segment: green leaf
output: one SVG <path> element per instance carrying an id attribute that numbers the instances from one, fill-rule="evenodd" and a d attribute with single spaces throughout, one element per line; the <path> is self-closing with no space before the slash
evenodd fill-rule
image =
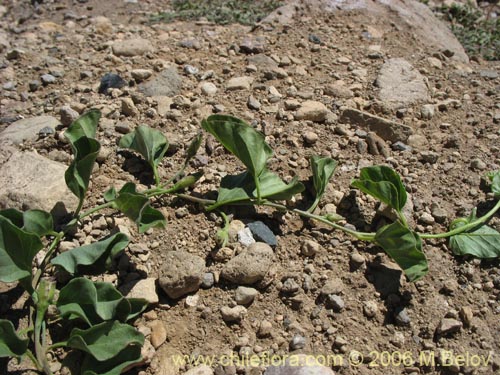
<path id="1" fill-rule="evenodd" d="M 259 178 L 259 180 L 261 191 L 261 197 L 273 200 L 288 200 L 292 198 L 295 194 L 302 192 L 305 188 L 303 184 L 299 182 L 297 177 L 294 177 L 291 182 L 287 184 L 277 175 L 273 173 L 266 169 Z M 253 196 L 257 198 L 257 193 L 254 189 Z"/>
<path id="2" fill-rule="evenodd" d="M 210 210 L 224 205 L 241 203 L 252 200 L 257 198 L 257 194 L 254 181 L 251 175 L 247 171 L 237 175 L 227 175 L 222 178 L 218 194 L 217 202 L 207 208 Z M 295 178 L 288 184 L 284 183 L 279 176 L 266 169 L 259 178 L 259 183 L 261 187 L 261 198 L 276 200 L 286 200 L 291 199 L 294 195 L 303 191 L 305 186 Z"/>
<path id="3" fill-rule="evenodd" d="M 213 115 L 202 121 L 202 127 L 216 138 L 224 147 L 238 158 L 248 169 L 254 179 L 258 177 L 265 170 L 267 161 L 273 154 L 272 149 L 265 141 L 265 137 L 242 120 L 231 116 L 223 115 Z"/>
<path id="4" fill-rule="evenodd" d="M 70 126 L 65 133 L 66 138 L 68 139 L 72 147 L 74 155 L 74 159 L 68 168 L 65 173 L 65 180 L 68 187 L 79 200 L 79 208 L 81 207 L 89 184 L 91 174 L 100 149 L 100 144 L 95 138 L 98 122 L 100 118 L 100 112 L 96 110 L 91 110 L 74 121 Z"/>
<path id="5" fill-rule="evenodd" d="M 185 164 L 187 164 L 196 154 L 201 145 L 203 139 L 203 135 L 200 131 L 193 139 L 187 149 L 186 154 Z"/>
<path id="6" fill-rule="evenodd" d="M 351 185 L 376 198 L 399 212 L 402 210 L 406 203 L 407 195 L 405 188 L 398 174 L 392 169 L 386 166 L 372 166 L 372 167 L 361 168 L 360 179 L 353 181 Z"/>
<path id="7" fill-rule="evenodd" d="M 5 357 L 21 357 L 27 350 L 29 340 L 20 338 L 17 334 L 13 325 L 9 320 L 0 319 L 0 358 Z"/>
<path id="8" fill-rule="evenodd" d="M 487 176 L 491 182 L 491 189 L 495 197 L 500 198 L 500 170 L 496 170 L 498 171 L 493 171 L 488 173 Z"/>
<path id="9" fill-rule="evenodd" d="M 57 302 L 57 306 L 62 316 L 71 319 L 79 318 L 83 320 L 90 326 L 113 319 L 123 321 L 131 319 L 141 313 L 147 306 L 147 301 L 142 299 L 126 299 L 111 283 L 97 282 L 93 282 L 84 278 L 75 278 L 62 288 Z"/>
<path id="10" fill-rule="evenodd" d="M 321 157 L 314 155 L 310 158 L 310 163 L 313 175 L 313 184 L 316 194 L 316 198 L 321 198 L 325 191 L 328 183 L 334 172 L 339 162 L 327 157 Z"/>
<path id="11" fill-rule="evenodd" d="M 87 112 L 74 121 L 69 127 L 65 133 L 65 137 L 73 144 L 79 139 L 83 137 L 88 138 L 95 138 L 97 127 L 99 121 L 102 113 L 98 110 L 94 109 Z"/>
<path id="12" fill-rule="evenodd" d="M 99 274 L 109 269 L 112 264 L 113 259 L 127 246 L 129 241 L 127 236 L 122 233 L 117 233 L 105 239 L 88 245 L 75 248 L 60 254 L 51 260 L 52 265 L 57 265 L 63 268 L 72 275 L 77 274 Z"/>
<path id="13" fill-rule="evenodd" d="M 30 210 L 23 212 L 13 209 L 8 209 L 0 211 L 0 215 L 10 220 L 16 226 L 28 232 L 36 234 L 40 237 L 50 234 L 53 230 L 53 219 L 50 213 L 40 210 Z"/>
<path id="14" fill-rule="evenodd" d="M 396 222 L 385 226 L 378 230 L 375 237 L 375 242 L 386 251 L 389 256 L 400 266 L 410 281 L 416 281 L 428 273 L 428 262 L 422 250 L 422 242 L 417 233 L 413 232 L 397 220 Z"/>
<path id="15" fill-rule="evenodd" d="M 113 187 L 112 187 L 106 191 L 103 196 L 105 202 L 109 202 L 115 199 L 117 195 L 116 189 Z"/>
<path id="16" fill-rule="evenodd" d="M 142 155 L 144 159 L 148 162 L 152 169 L 155 170 L 168 149 L 168 142 L 165 136 L 159 131 L 142 125 L 137 127 L 134 131 L 122 137 L 119 142 L 119 147 L 132 149 Z"/>
<path id="17" fill-rule="evenodd" d="M 4 216 L 0 216 L 0 281 L 7 282 L 12 282 L 25 279 L 31 280 L 32 270 L 32 261 L 37 252 L 44 247 L 38 235 L 21 229 Z"/>
<path id="18" fill-rule="evenodd" d="M 67 346 L 72 348 L 81 350 L 91 355 L 98 361 L 106 361 L 118 356 L 127 346 L 136 346 L 141 347 L 144 342 L 144 336 L 133 327 L 127 324 L 123 324 L 116 321 L 111 321 L 99 324 L 84 330 L 76 328 L 73 329 L 67 342 Z"/>
<path id="19" fill-rule="evenodd" d="M 464 255 L 471 255 L 480 258 L 496 258 L 500 256 L 500 233 L 496 230 L 484 224 L 476 227 L 470 230 L 451 236 L 449 240 L 449 246 L 455 255 L 463 256 Z M 450 230 L 456 229 L 473 222 L 477 219 L 476 214 L 476 209 L 474 209 L 469 217 L 465 218 L 461 218 L 454 220 L 450 226 Z"/>
<path id="20" fill-rule="evenodd" d="M 136 189 L 135 184 L 131 183 L 127 183 L 120 191 L 113 203 L 113 207 L 121 211 L 126 216 L 135 222 L 138 227 L 139 233 L 143 233 L 152 228 L 164 228 L 166 224 L 166 220 L 161 212 L 151 207 L 149 199 L 146 195 L 137 192 Z"/>
<path id="21" fill-rule="evenodd" d="M 106 361 L 98 361 L 89 354 L 84 357 L 81 367 L 81 375 L 120 375 L 123 371 L 125 369 L 134 364 L 142 362 L 141 351 L 141 347 L 137 345 L 133 345 L 127 347 L 124 349 L 114 357 Z"/>

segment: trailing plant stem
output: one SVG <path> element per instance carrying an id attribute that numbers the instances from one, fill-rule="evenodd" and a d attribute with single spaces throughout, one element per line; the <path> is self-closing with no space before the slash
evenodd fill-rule
<path id="1" fill-rule="evenodd" d="M 40 278 L 52 256 L 52 255 L 59 243 L 62 239 L 65 233 L 63 232 L 59 232 L 55 237 L 50 245 L 50 246 L 40 266 L 37 270 L 33 278 L 32 282 L 32 286 L 33 290 L 36 290 L 40 281 Z"/>
<path id="2" fill-rule="evenodd" d="M 500 199 L 493 208 L 487 213 L 483 216 L 473 221 L 468 224 L 461 226 L 450 231 L 444 233 L 434 234 L 419 234 L 420 237 L 424 239 L 432 239 L 445 238 L 453 236 L 475 228 L 476 227 L 488 221 L 500 208 Z"/>

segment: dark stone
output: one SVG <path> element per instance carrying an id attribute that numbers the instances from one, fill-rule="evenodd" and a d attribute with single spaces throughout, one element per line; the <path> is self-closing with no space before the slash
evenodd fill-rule
<path id="1" fill-rule="evenodd" d="M 266 243 L 271 246 L 277 246 L 277 239 L 273 232 L 272 232 L 267 225 L 260 221 L 257 221 L 246 224 L 251 231 L 256 241 L 261 241 Z"/>
<path id="2" fill-rule="evenodd" d="M 118 75 L 113 73 L 106 73 L 101 79 L 100 85 L 98 91 L 101 94 L 107 94 L 108 89 L 112 88 L 116 88 L 119 89 L 127 85 L 127 82 Z"/>
<path id="3" fill-rule="evenodd" d="M 321 41 L 319 37 L 313 34 L 309 34 L 308 40 L 313 43 L 316 44 L 320 44 L 321 42 Z"/>

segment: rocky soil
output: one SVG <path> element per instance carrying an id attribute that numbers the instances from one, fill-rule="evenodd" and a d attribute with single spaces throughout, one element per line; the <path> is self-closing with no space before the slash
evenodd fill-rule
<path id="1" fill-rule="evenodd" d="M 500 65 L 475 58 L 470 61 L 450 34 L 440 31 L 426 35 L 425 30 L 444 30 L 423 5 L 407 1 L 387 1 L 389 5 L 367 2 L 316 1 L 292 3 L 255 27 L 236 25 L 221 26 L 202 21 L 148 24 L 150 15 L 167 7 L 164 1 L 80 1 L 60 0 L 33 2 L 10 0 L 0 7 L 0 207 L 49 209 L 62 200 L 70 210 L 77 204 L 64 185 L 64 171 L 72 157 L 63 131 L 77 116 L 94 107 L 103 112 L 97 139 L 104 145 L 92 181 L 87 208 L 101 202 L 105 190 L 132 181 L 152 185 L 152 175 L 144 161 L 117 148 L 118 139 L 142 123 L 161 130 L 170 140 L 169 158 L 161 165 L 162 178 L 173 175 L 182 162 L 185 146 L 200 130 L 200 120 L 215 112 L 237 115 L 263 132 L 276 153 L 270 167 L 287 180 L 295 176 L 309 178 L 308 157 L 313 154 L 331 156 L 341 163 L 319 208 L 324 212 L 338 212 L 360 230 L 373 230 L 384 221 L 384 214 L 372 200 L 348 187 L 362 166 L 389 164 L 401 174 L 411 196 L 408 217 L 419 232 L 444 232 L 455 217 L 468 214 L 477 204 L 481 213 L 491 206 L 492 198 L 484 188 L 484 173 L 500 168 Z M 407 283 L 396 265 L 378 248 L 294 216 L 265 209 L 227 209 L 233 216 L 230 245 L 220 249 L 214 238 L 223 220 L 197 205 L 177 199 L 166 199 L 156 202 L 169 221 L 167 228 L 139 235 L 131 222 L 109 211 L 90 217 L 72 239 L 61 243 L 61 251 L 92 242 L 113 231 L 126 232 L 133 241 L 116 263 L 117 272 L 102 277 L 130 295 L 148 298 L 153 305 L 135 324 L 146 336 L 145 365 L 131 371 L 141 374 L 344 374 L 494 374 L 500 369 L 500 270 L 498 260 L 482 261 L 453 257 L 444 240 L 426 241 L 424 249 L 430 263 L 429 275 L 415 283 Z M 346 361 L 331 368 L 267 369 L 263 367 L 175 365 L 172 355 L 243 355 L 267 352 L 280 355 L 294 353 L 343 355 Z M 242 166 L 209 136 L 189 169 L 204 171 L 204 176 L 191 193 L 212 197 L 222 176 L 242 170 Z M 0 314 L 16 320 L 23 316 L 25 296 L 20 296 L 14 285 L 0 284 Z M 492 356 L 488 363 L 442 366 L 441 348 L 462 355 Z M 410 352 L 415 363 L 383 365 L 377 353 Z M 0 362 L 1 373 L 26 373 L 29 363 Z M 435 366 L 419 362 L 419 354 L 427 350 L 436 354 Z M 346 360 L 356 350 L 365 360 L 358 368 Z M 68 369 L 54 364 L 56 374 L 68 374 Z M 500 229 L 498 214 L 489 224 Z"/>

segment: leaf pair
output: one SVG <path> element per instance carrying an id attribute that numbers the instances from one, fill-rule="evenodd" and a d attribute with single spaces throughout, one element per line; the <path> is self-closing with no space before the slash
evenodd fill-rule
<path id="1" fill-rule="evenodd" d="M 71 280 L 66 286 L 61 289 L 57 303 L 57 306 L 62 316 L 71 319 L 79 318 L 86 322 L 90 327 L 105 321 L 114 320 L 125 322 L 135 317 L 143 311 L 147 306 L 147 301 L 143 299 L 129 298 L 125 298 L 112 284 L 103 282 L 93 282 L 85 278 L 80 277 Z"/>
<path id="2" fill-rule="evenodd" d="M 136 191 L 136 185 L 130 182 L 122 187 L 118 193 L 113 187 L 104 194 L 105 201 L 112 202 L 112 207 L 120 211 L 138 226 L 139 233 L 143 233 L 152 228 L 163 228 L 166 224 L 166 220 L 161 212 L 151 207 L 149 198 L 145 195 Z"/>
<path id="3" fill-rule="evenodd" d="M 407 200 L 407 193 L 399 175 L 392 169 L 386 166 L 372 166 L 361 169 L 360 178 L 353 181 L 351 185 L 379 200 L 395 210 L 399 216 L 399 220 L 378 230 L 375 236 L 375 242 L 386 251 L 386 252 L 401 268 L 410 281 L 416 281 L 428 273 L 428 262 L 422 250 L 422 242 L 420 237 L 417 233 L 410 230 L 406 224 L 406 220 L 402 212 Z"/>
<path id="4" fill-rule="evenodd" d="M 65 136 L 71 144 L 73 150 L 74 158 L 72 162 L 65 173 L 65 180 L 68 187 L 79 200 L 79 204 L 77 212 L 81 209 L 89 184 L 92 171 L 97 157 L 100 150 L 100 144 L 95 138 L 97 127 L 101 114 L 99 110 L 91 110 L 74 121 L 66 131 Z"/>
<path id="5" fill-rule="evenodd" d="M 295 178 L 288 184 L 284 183 L 278 176 L 267 169 L 267 162 L 273 153 L 271 147 L 266 143 L 263 135 L 238 118 L 224 115 L 213 115 L 202 121 L 202 127 L 211 134 L 229 151 L 234 155 L 247 167 L 247 171 L 238 175 L 228 175 L 222 179 L 217 202 L 208 209 L 213 209 L 222 205 L 239 203 L 255 199 L 268 199 L 285 200 L 304 190 L 304 186 Z"/>

